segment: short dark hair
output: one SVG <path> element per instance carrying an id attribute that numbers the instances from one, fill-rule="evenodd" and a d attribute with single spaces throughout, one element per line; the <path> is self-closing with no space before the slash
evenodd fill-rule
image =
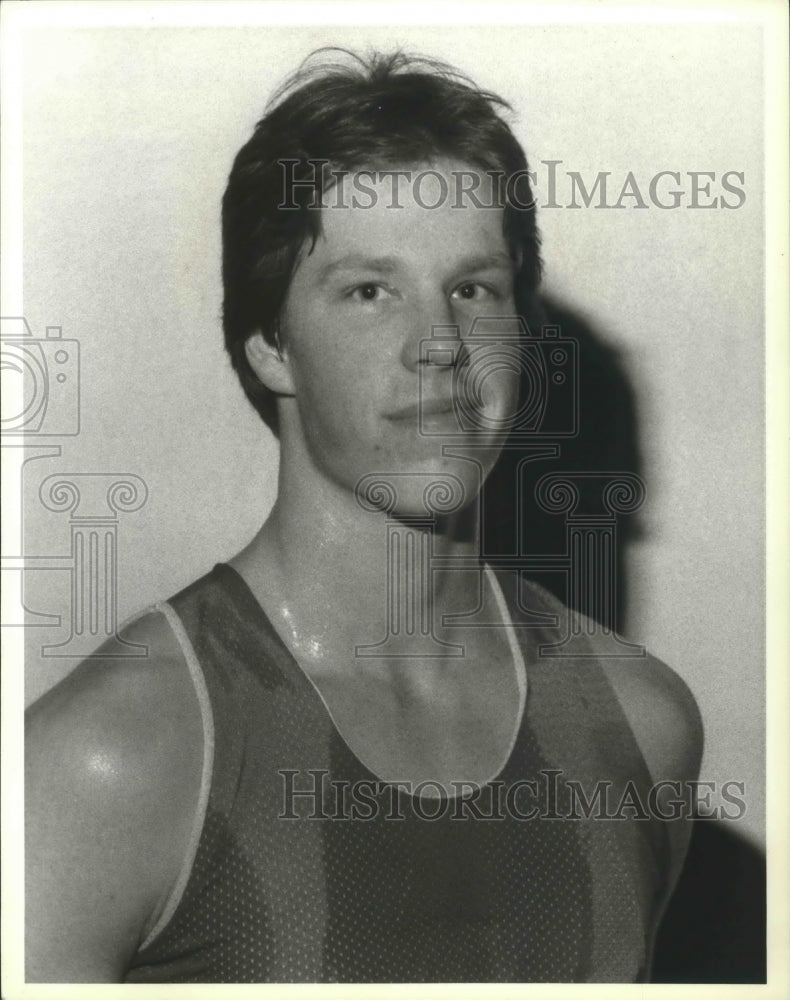
<path id="1" fill-rule="evenodd" d="M 325 180 L 314 161 L 328 161 L 334 170 L 346 171 L 430 162 L 441 156 L 508 177 L 519 174 L 518 208 L 506 194 L 504 231 L 513 255 L 520 263 L 514 280 L 518 313 L 528 316 L 541 276 L 540 248 L 534 208 L 523 208 L 532 203 L 525 153 L 499 112 L 511 106 L 496 94 L 479 89 L 471 80 L 444 63 L 398 52 L 363 56 L 337 49 L 321 49 L 312 54 L 273 97 L 264 116 L 235 158 L 222 204 L 223 264 L 223 324 L 225 345 L 248 399 L 276 434 L 277 428 L 275 397 L 258 379 L 246 358 L 246 340 L 258 330 L 272 344 L 299 251 L 309 237 L 314 242 L 320 232 L 320 212 L 308 208 L 321 202 Z M 290 161 L 291 178 L 314 180 L 314 189 L 299 185 L 292 192 L 297 209 L 283 210 L 284 184 L 283 161 Z M 313 62 L 329 53 L 341 53 L 345 61 Z"/>

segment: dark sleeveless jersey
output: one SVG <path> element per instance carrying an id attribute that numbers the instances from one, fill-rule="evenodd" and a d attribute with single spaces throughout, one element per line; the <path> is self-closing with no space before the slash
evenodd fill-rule
<path id="1" fill-rule="evenodd" d="M 527 671 L 528 695 L 511 751 L 499 775 L 481 788 L 455 787 L 427 800 L 417 790 L 378 780 L 344 742 L 317 690 L 290 653 L 240 575 L 222 563 L 162 607 L 184 649 L 205 718 L 204 777 L 192 845 L 169 903 L 129 967 L 125 982 L 507 982 L 642 981 L 647 977 L 655 925 L 668 876 L 669 852 L 664 824 L 646 810 L 650 778 L 634 736 L 592 646 L 574 659 L 541 657 L 537 647 L 564 635 L 564 607 L 537 586 L 525 583 L 516 601 L 517 575 L 500 576 Z M 556 616 L 557 626 L 536 626 L 530 612 Z"/>

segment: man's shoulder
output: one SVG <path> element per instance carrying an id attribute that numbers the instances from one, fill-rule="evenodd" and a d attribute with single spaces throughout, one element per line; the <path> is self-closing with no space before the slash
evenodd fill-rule
<path id="1" fill-rule="evenodd" d="M 656 656 L 649 653 L 620 656 L 611 655 L 606 644 L 597 640 L 602 634 L 602 628 L 580 614 L 577 623 L 593 652 L 597 652 L 594 662 L 603 672 L 615 694 L 642 753 L 653 781 L 670 780 L 694 780 L 698 775 L 703 747 L 703 726 L 697 703 L 688 685 L 677 672 Z M 561 600 L 534 581 L 524 580 L 520 588 L 520 601 L 522 609 L 554 616 L 558 628 L 564 635 L 570 610 Z"/>
<path id="2" fill-rule="evenodd" d="M 28 769 L 47 761 L 56 766 L 62 782 L 78 785 L 85 791 L 91 786 L 106 799 L 140 793 L 167 801 L 175 787 L 189 785 L 201 753 L 203 731 L 201 710 L 184 656 L 168 621 L 160 610 L 151 608 L 121 629 L 121 636 L 140 650 L 143 655 L 119 658 L 106 654 L 103 646 L 26 710 Z"/>
<path id="3" fill-rule="evenodd" d="M 117 646 L 100 648 L 27 710 L 25 755 L 27 974 L 34 981 L 117 981 L 140 940 L 157 919 L 180 871 L 194 821 L 201 786 L 203 736 L 201 710 L 178 644 L 163 614 L 148 611 L 120 631 L 125 639 L 147 649 L 147 655 L 119 659 L 109 655 Z"/>
<path id="4" fill-rule="evenodd" d="M 600 662 L 630 725 L 654 782 L 669 780 L 685 782 L 695 780 L 699 773 L 704 741 L 702 720 L 697 703 L 689 687 L 679 674 L 660 659 L 648 653 L 643 657 L 603 657 Z"/>
<path id="5" fill-rule="evenodd" d="M 119 635 L 133 652 L 126 656 L 118 656 L 116 644 L 112 640 L 98 648 L 63 679 L 29 707 L 28 714 L 31 718 L 67 711 L 92 710 L 101 704 L 109 710 L 124 708 L 124 714 L 133 713 L 136 708 L 146 710 L 142 714 L 154 720 L 163 695 L 175 697 L 185 686 L 189 676 L 184 667 L 184 655 L 163 606 L 155 605 L 141 612 L 119 629 Z"/>

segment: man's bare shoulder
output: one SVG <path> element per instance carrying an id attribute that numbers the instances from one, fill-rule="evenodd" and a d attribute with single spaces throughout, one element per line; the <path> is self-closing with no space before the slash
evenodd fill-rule
<path id="1" fill-rule="evenodd" d="M 697 779 L 703 749 L 703 726 L 697 703 L 688 685 L 675 670 L 653 655 L 615 656 L 607 655 L 607 646 L 600 645 L 600 656 L 597 660 L 613 689 L 633 732 L 654 781 L 671 780 L 687 781 Z M 560 600 L 533 581 L 526 581 L 521 592 L 524 606 L 536 611 L 545 611 L 558 616 L 561 630 L 569 610 Z M 602 632 L 588 619 L 580 615 L 582 631 L 596 649 L 596 637 Z"/>
<path id="2" fill-rule="evenodd" d="M 696 701 L 687 684 L 674 670 L 652 655 L 617 656 L 607 655 L 607 647 L 596 639 L 602 631 L 590 620 L 580 615 L 580 629 L 600 653 L 596 660 L 611 685 L 641 753 L 654 786 L 666 782 L 658 791 L 658 802 L 662 807 L 678 796 L 686 800 L 690 784 L 698 779 L 703 750 L 703 724 Z M 691 815 L 688 809 L 680 822 L 667 823 L 667 831 L 671 855 L 662 907 L 666 903 L 683 865 L 691 829 Z M 559 628 L 564 632 L 569 609 L 560 601 L 534 582 L 527 582 L 521 589 L 522 606 L 556 615 Z"/>
<path id="3" fill-rule="evenodd" d="M 121 976 L 124 965 L 158 914 L 182 866 L 194 821 L 202 776 L 203 725 L 200 707 L 184 657 L 164 615 L 152 611 L 123 630 L 127 640 L 148 646 L 148 656 L 123 659 L 102 658 L 100 649 L 28 709 L 26 724 L 26 807 L 27 845 L 28 977 L 42 981 L 111 981 Z"/>
<path id="4" fill-rule="evenodd" d="M 147 655 L 124 658 L 102 656 L 101 648 L 31 706 L 26 713 L 26 729 L 36 745 L 57 744 L 65 764 L 84 767 L 89 775 L 103 773 L 102 787 L 111 787 L 114 780 L 131 780 L 142 767 L 141 779 L 150 778 L 150 765 L 155 758 L 168 754 L 172 766 L 188 765 L 202 741 L 202 721 L 193 683 L 181 649 L 165 616 L 152 609 L 123 629 L 124 638 L 147 649 Z M 103 766 L 96 755 L 103 748 L 106 752 Z"/>
<path id="5" fill-rule="evenodd" d="M 654 782 L 665 780 L 693 781 L 698 777 L 703 748 L 703 725 L 698 705 L 688 686 L 679 674 L 658 658 L 648 654 L 643 657 L 617 659 L 612 657 L 602 660 L 602 665 L 632 727 Z"/>

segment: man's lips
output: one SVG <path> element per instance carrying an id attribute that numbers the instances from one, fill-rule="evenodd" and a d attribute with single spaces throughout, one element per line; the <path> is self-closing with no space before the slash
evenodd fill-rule
<path id="1" fill-rule="evenodd" d="M 451 414 L 455 412 L 455 401 L 450 397 L 438 397 L 418 401 L 386 414 L 387 419 L 394 420 L 416 420 L 420 414 L 424 416 Z"/>

